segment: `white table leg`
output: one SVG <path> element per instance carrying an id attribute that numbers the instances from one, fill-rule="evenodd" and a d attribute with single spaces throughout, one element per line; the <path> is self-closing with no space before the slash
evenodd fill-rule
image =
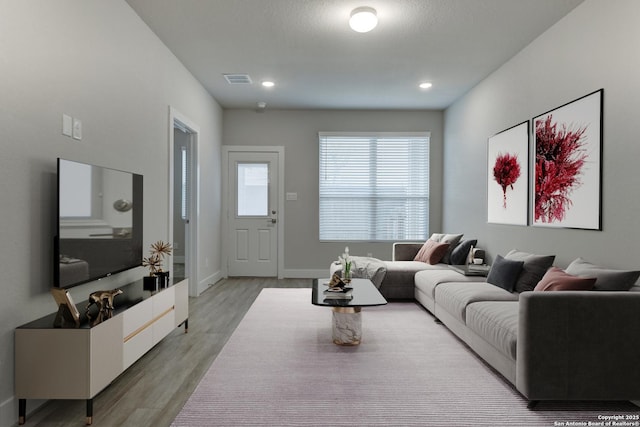
<path id="1" fill-rule="evenodd" d="M 359 345 L 361 340 L 362 330 L 361 307 L 333 307 L 333 342 L 338 345 Z"/>

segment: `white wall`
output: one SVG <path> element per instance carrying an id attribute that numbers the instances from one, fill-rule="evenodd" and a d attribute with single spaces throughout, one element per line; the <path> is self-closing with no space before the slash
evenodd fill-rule
<path id="1" fill-rule="evenodd" d="M 557 255 L 556 265 L 563 267 L 579 256 L 604 265 L 621 268 L 639 268 L 637 243 L 640 233 L 638 218 L 640 207 L 638 168 L 640 123 L 636 116 L 640 110 L 640 58 L 638 54 L 640 2 L 633 0 L 587 0 L 445 111 L 444 194 L 443 216 L 445 229 L 479 238 L 479 245 L 488 249 L 491 255 L 502 254 L 515 247 L 531 252 Z M 603 231 L 555 229 L 487 224 L 487 169 L 486 160 L 487 140 L 491 135 L 594 91 L 604 87 L 603 194 Z"/>
<path id="2" fill-rule="evenodd" d="M 0 179 L 0 263 L 2 296 L 0 300 L 0 426 L 8 426 L 17 422 L 17 403 L 13 397 L 14 356 L 13 351 L 14 328 L 56 310 L 56 306 L 49 292 L 52 282 L 52 244 L 55 208 L 55 177 L 57 156 L 143 174 L 145 195 L 144 230 L 145 247 L 159 239 L 168 240 L 168 178 L 169 104 L 200 127 L 200 179 L 205 182 L 200 195 L 200 235 L 205 237 L 199 245 L 199 274 L 204 281 L 219 274 L 220 176 L 220 152 L 222 109 L 123 0 L 28 0 L 1 2 L 0 25 Z M 142 268 L 96 283 L 73 288 L 72 295 L 76 301 L 86 300 L 89 293 L 100 288 L 108 289 L 141 277 L 146 272 Z M 63 112 L 83 121 L 83 139 L 79 142 L 61 135 Z"/>
<path id="3" fill-rule="evenodd" d="M 319 209 L 318 200 L 318 131 L 431 131 L 431 182 L 430 207 L 431 231 L 436 232 L 441 229 L 442 177 L 442 124 L 443 113 L 439 111 L 388 111 L 268 110 L 260 113 L 250 110 L 225 110 L 223 124 L 223 143 L 227 145 L 280 145 L 285 147 L 285 192 L 298 192 L 298 201 L 285 201 L 284 223 L 285 227 L 285 277 L 315 277 L 327 273 L 329 264 L 343 252 L 345 243 L 320 242 L 318 236 Z M 375 258 L 390 259 L 392 248 L 390 243 L 348 243 L 352 255 L 365 255 L 371 252 Z"/>

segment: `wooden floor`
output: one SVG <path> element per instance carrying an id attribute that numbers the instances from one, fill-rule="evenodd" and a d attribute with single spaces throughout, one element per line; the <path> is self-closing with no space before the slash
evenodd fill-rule
<path id="1" fill-rule="evenodd" d="M 215 284 L 196 298 L 189 298 L 189 332 L 185 335 L 183 327 L 175 330 L 118 378 L 94 399 L 94 410 L 93 425 L 97 427 L 120 427 L 169 426 L 176 416 L 253 302 L 263 288 L 285 287 L 292 288 L 311 288 L 311 279 L 282 279 L 245 278 L 241 279 L 226 279 Z M 26 426 L 83 426 L 85 422 L 85 401 L 49 401 L 27 417 Z M 27 412 L 33 403 L 27 401 Z"/>

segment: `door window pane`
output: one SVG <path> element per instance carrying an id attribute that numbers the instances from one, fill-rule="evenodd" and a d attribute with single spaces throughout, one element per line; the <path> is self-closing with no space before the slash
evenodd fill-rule
<path id="1" fill-rule="evenodd" d="M 268 178 L 269 172 L 268 167 L 268 163 L 237 163 L 237 216 L 268 216 Z"/>

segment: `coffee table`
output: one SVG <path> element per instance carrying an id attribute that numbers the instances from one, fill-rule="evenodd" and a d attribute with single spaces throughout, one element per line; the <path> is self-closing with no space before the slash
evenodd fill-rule
<path id="1" fill-rule="evenodd" d="M 332 307 L 333 311 L 332 315 L 333 325 L 333 342 L 338 345 L 360 345 L 362 334 L 362 322 L 361 313 L 362 307 L 378 306 L 387 304 L 386 300 L 370 280 L 361 278 L 353 278 L 348 286 L 353 288 L 352 294 L 353 298 L 349 300 L 335 299 L 325 299 L 323 291 L 327 289 L 326 285 L 329 281 L 328 277 L 327 279 L 314 279 L 312 289 L 312 304 L 319 306 L 323 306 Z"/>

